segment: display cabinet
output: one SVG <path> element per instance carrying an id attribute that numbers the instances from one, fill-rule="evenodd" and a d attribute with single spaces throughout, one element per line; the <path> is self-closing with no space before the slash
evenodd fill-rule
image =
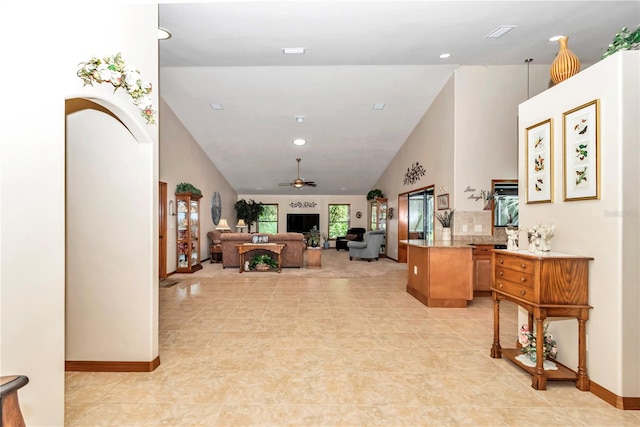
<path id="1" fill-rule="evenodd" d="M 380 257 L 386 257 L 386 242 L 387 220 L 388 200 L 385 198 L 379 198 L 372 201 L 370 207 L 370 222 L 369 226 L 370 230 L 384 230 L 385 234 L 383 242 L 380 248 Z"/>
<path id="2" fill-rule="evenodd" d="M 176 194 L 177 214 L 177 267 L 176 271 L 179 273 L 192 273 L 202 268 L 200 261 L 200 254 L 199 201 L 203 195 L 189 193 Z"/>

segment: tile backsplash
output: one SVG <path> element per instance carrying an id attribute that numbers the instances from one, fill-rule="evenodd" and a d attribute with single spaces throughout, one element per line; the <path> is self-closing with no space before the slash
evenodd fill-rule
<path id="1" fill-rule="evenodd" d="M 463 238 L 479 236 L 492 236 L 492 216 L 490 210 L 483 210 L 481 211 L 456 211 L 455 213 L 453 225 L 453 234 L 454 238 Z M 497 239 L 504 239 L 506 242 L 506 233 L 504 228 L 499 227 L 495 229 L 493 237 Z"/>

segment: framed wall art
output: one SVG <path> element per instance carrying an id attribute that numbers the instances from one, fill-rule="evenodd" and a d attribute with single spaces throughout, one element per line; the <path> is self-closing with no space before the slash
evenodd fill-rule
<path id="1" fill-rule="evenodd" d="M 550 118 L 546 120 L 526 128 L 526 146 L 525 153 L 526 175 L 526 203 L 548 203 L 553 202 L 553 120 Z"/>
<path id="2" fill-rule="evenodd" d="M 438 195 L 436 201 L 438 210 L 444 210 L 449 209 L 449 194 L 447 193 L 445 194 Z"/>
<path id="3" fill-rule="evenodd" d="M 600 199 L 600 159 L 599 122 L 599 100 L 597 99 L 563 113 L 563 130 L 564 178 L 563 182 L 564 200 L 569 201 L 595 199 Z"/>

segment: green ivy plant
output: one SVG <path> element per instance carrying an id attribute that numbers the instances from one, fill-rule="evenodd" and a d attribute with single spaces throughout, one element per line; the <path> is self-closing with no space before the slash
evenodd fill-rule
<path id="1" fill-rule="evenodd" d="M 266 264 L 272 269 L 278 269 L 278 262 L 269 255 L 267 254 L 259 254 L 254 256 L 253 256 L 249 263 L 249 269 L 255 269 L 257 265 L 262 264 Z"/>
<path id="2" fill-rule="evenodd" d="M 177 185 L 176 190 L 176 194 L 180 194 L 189 193 L 193 194 L 200 195 L 202 194 L 201 190 L 198 189 L 191 184 L 189 183 L 181 183 Z"/>
<path id="3" fill-rule="evenodd" d="M 602 55 L 602 59 L 607 57 L 618 51 L 623 50 L 640 50 L 640 25 L 633 31 L 629 31 L 626 27 L 622 27 L 621 31 L 616 34 L 611 44 L 609 44 L 607 51 Z"/>
<path id="4" fill-rule="evenodd" d="M 383 192 L 379 189 L 375 189 L 370 191 L 369 191 L 367 195 L 367 200 L 374 200 L 378 198 L 384 198 Z"/>

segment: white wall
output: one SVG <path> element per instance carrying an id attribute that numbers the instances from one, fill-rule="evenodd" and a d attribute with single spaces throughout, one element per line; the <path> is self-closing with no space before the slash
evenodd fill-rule
<path id="1" fill-rule="evenodd" d="M 210 210 L 213 192 L 218 191 L 221 196 L 222 207 L 221 218 L 226 218 L 230 225 L 235 225 L 235 211 L 232 207 L 237 200 L 237 194 L 207 156 L 165 101 L 161 98 L 160 151 L 160 180 L 167 183 L 167 203 L 173 199 L 174 213 L 176 208 L 175 191 L 177 185 L 184 182 L 190 183 L 202 191 L 203 196 L 200 200 L 200 215 L 201 219 L 200 242 L 200 255 L 201 260 L 209 257 L 209 246 L 206 233 L 215 229 Z M 175 272 L 177 264 L 176 221 L 176 216 L 167 216 L 167 273 Z"/>
<path id="2" fill-rule="evenodd" d="M 366 200 L 366 195 L 304 195 L 304 190 L 298 191 L 292 188 L 293 195 L 256 195 L 242 194 L 238 195 L 238 200 L 243 199 L 248 200 L 253 199 L 254 201 L 269 204 L 278 204 L 278 232 L 286 232 L 286 215 L 289 213 L 316 213 L 320 214 L 320 225 L 319 229 L 321 233 L 328 233 L 328 204 L 350 204 L 350 227 L 360 227 L 368 229 L 368 203 Z M 301 202 L 317 203 L 315 207 L 291 207 L 289 203 L 296 203 Z M 233 210 L 233 215 L 230 216 L 229 224 L 233 230 L 236 223 L 235 210 Z M 355 214 L 359 211 L 362 213 L 362 217 L 358 219 Z M 336 242 L 330 242 L 333 248 Z M 252 231 L 256 230 L 252 225 Z"/>
<path id="3" fill-rule="evenodd" d="M 4 80 L 1 135 L 1 198 L 0 271 L 1 289 L 0 314 L 1 332 L 0 369 L 2 375 L 26 374 L 31 382 L 20 391 L 20 404 L 28 426 L 64 425 L 65 298 L 65 149 L 65 100 L 76 96 L 101 97 L 114 103 L 138 125 L 134 132 L 143 132 L 151 142 L 157 145 L 157 126 L 147 126 L 128 96 L 108 88 L 84 87 L 76 74 L 79 62 L 90 59 L 92 55 L 105 55 L 119 52 L 142 72 L 143 77 L 157 86 L 157 5 L 102 7 L 99 14 L 91 8 L 52 3 L 39 3 L 36 10 L 32 2 L 13 2 L 3 5 L 3 25 L 0 29 L 0 38 L 9 41 L 3 45 L 4 55 L 13 66 L 0 67 L 0 79 Z M 141 262 L 150 265 L 156 257 L 154 253 L 140 254 Z M 150 287 L 144 301 L 145 311 L 153 302 L 154 296 Z M 154 225 L 152 219 L 141 232 L 150 235 Z M 157 91 L 153 92 L 152 100 L 157 106 Z"/>
<path id="4" fill-rule="evenodd" d="M 598 63 L 522 104 L 519 110 L 519 125 L 520 145 L 519 158 L 521 183 L 525 183 L 524 143 L 526 127 L 549 118 L 553 119 L 554 157 L 554 203 L 536 204 L 524 204 L 524 189 L 520 196 L 520 227 L 555 223 L 557 230 L 551 246 L 554 251 L 578 254 L 593 257 L 590 267 L 589 302 L 593 306 L 587 326 L 588 341 L 587 362 L 588 374 L 592 380 L 619 396 L 640 397 L 640 333 L 638 329 L 640 322 L 639 260 L 640 256 L 640 215 L 638 162 L 640 158 L 640 93 L 638 88 L 640 79 L 640 51 L 618 53 Z M 594 99 L 600 99 L 601 189 L 601 200 L 563 202 L 563 113 Z M 556 337 L 560 348 L 559 361 L 571 367 L 577 365 L 577 326 L 575 321 L 553 321 L 549 329 Z"/>
<path id="5" fill-rule="evenodd" d="M 67 206 L 66 361 L 152 361 L 158 354 L 157 344 L 150 338 L 157 335 L 157 324 L 151 324 L 154 305 L 147 301 L 150 291 L 157 288 L 150 273 L 153 267 L 147 254 L 151 254 L 153 238 L 149 225 L 154 214 L 150 202 L 150 194 L 154 186 L 152 168 L 153 144 L 136 141 L 128 130 L 119 122 L 105 113 L 90 109 L 67 115 Z"/>
<path id="6" fill-rule="evenodd" d="M 450 193 L 450 207 L 456 208 L 456 217 L 477 223 L 490 224 L 490 211 L 483 211 L 483 204 L 469 199 L 464 190 L 469 186 L 476 189 L 476 195 L 481 189 L 490 190 L 491 179 L 515 179 L 517 175 L 517 105 L 527 98 L 527 66 L 464 66 L 456 70 L 375 185 L 389 197 L 389 206 L 397 209 L 397 194 L 434 184 L 436 194 Z M 530 94 L 538 93 L 547 88 L 548 74 L 548 65 L 530 66 Z M 416 184 L 403 186 L 404 172 L 417 161 L 426 168 L 426 174 Z M 388 253 L 393 257 L 397 257 L 397 219 L 389 223 Z M 455 235 L 460 235 L 461 223 L 454 220 Z M 436 220 L 436 239 L 440 233 L 441 227 Z M 490 227 L 484 227 L 482 234 L 491 234 Z M 469 227 L 468 235 L 474 235 L 473 227 Z"/>

